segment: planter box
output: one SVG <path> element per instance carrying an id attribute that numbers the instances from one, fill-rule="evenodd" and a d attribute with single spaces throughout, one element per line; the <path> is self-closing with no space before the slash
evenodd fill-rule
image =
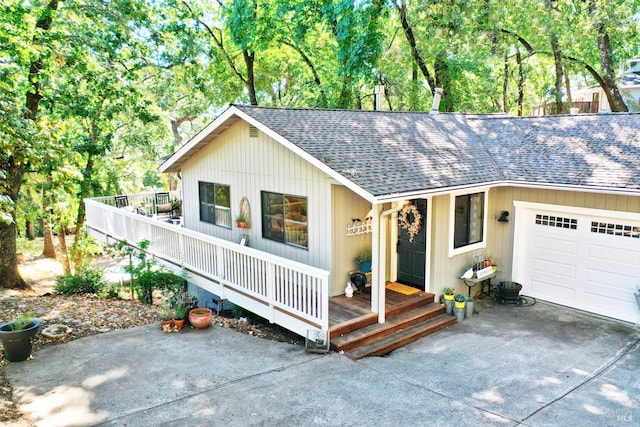
<path id="1" fill-rule="evenodd" d="M 478 279 L 482 279 L 487 278 L 492 275 L 493 275 L 493 268 L 494 267 L 490 266 L 477 271 L 476 272 L 476 276 Z"/>

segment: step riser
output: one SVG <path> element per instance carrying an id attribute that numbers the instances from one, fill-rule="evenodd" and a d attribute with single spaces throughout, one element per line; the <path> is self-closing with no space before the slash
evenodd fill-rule
<path id="1" fill-rule="evenodd" d="M 390 322 L 380 325 L 380 329 L 372 332 L 364 336 L 356 337 L 352 340 L 346 340 L 342 343 L 335 346 L 334 348 L 339 351 L 348 351 L 353 349 L 370 343 L 396 333 L 402 330 L 427 321 L 445 312 L 445 307 L 441 305 L 440 309 L 432 311 L 427 311 L 417 316 L 410 318 L 403 322 L 398 324 L 394 324 Z"/>
<path id="2" fill-rule="evenodd" d="M 360 354 L 356 357 L 349 357 L 353 360 L 357 360 L 365 357 L 374 356 L 383 356 L 393 351 L 419 339 L 434 333 L 451 325 L 455 323 L 454 319 L 452 323 L 445 323 L 436 325 L 432 328 L 430 328 L 414 335 L 409 338 L 405 338 L 398 342 L 397 341 L 363 354 Z"/>
<path id="3" fill-rule="evenodd" d="M 330 329 L 330 339 L 334 339 L 341 336 L 349 334 L 349 333 L 366 327 L 377 323 L 378 319 L 378 314 L 370 314 L 372 315 L 363 316 L 350 322 L 341 324 L 338 328 Z"/>
<path id="4" fill-rule="evenodd" d="M 431 295 L 425 295 L 421 298 L 412 299 L 411 301 L 404 305 L 396 305 L 393 309 L 386 311 L 386 317 L 389 318 L 393 317 L 407 311 L 417 308 L 430 305 L 434 303 L 434 297 L 431 293 Z"/>

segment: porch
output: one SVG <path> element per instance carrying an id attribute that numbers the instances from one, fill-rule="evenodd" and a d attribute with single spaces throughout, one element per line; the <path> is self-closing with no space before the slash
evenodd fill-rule
<path id="1" fill-rule="evenodd" d="M 114 202 L 114 197 L 102 197 L 85 200 L 86 212 L 86 227 L 89 234 L 109 244 L 118 241 L 126 241 L 133 246 L 146 239 L 151 242 L 147 254 L 178 274 L 184 274 L 189 282 L 223 299 L 238 305 L 304 337 L 308 329 L 328 330 L 329 275 L 327 271 L 188 229 L 157 215 L 146 215 L 135 208 L 146 198 L 153 197 L 151 193 L 140 195 L 127 195 L 128 205 L 119 208 Z"/>
<path id="2" fill-rule="evenodd" d="M 443 305 L 435 301 L 435 295 L 395 282 L 387 282 L 385 292 L 385 324 L 378 323 L 378 314 L 371 312 L 371 287 L 360 293 L 355 293 L 351 299 L 343 295 L 329 298 L 329 329 L 331 348 L 340 351 L 353 360 L 369 356 L 380 356 L 388 353 L 409 343 L 455 323 L 455 317 L 446 314 Z"/>
<path id="3" fill-rule="evenodd" d="M 86 199 L 87 229 L 90 234 L 108 243 L 124 240 L 134 245 L 143 240 L 151 241 L 147 253 L 169 268 L 186 275 L 188 281 L 201 288 L 302 336 L 310 329 L 328 330 L 334 350 L 341 350 L 354 359 L 370 355 L 385 354 L 407 343 L 454 323 L 455 317 L 444 314 L 444 306 L 434 302 L 434 295 L 395 283 L 388 283 L 385 292 L 385 324 L 379 323 L 379 313 L 372 312 L 371 287 L 352 298 L 341 296 L 331 297 L 328 271 L 320 269 L 225 240 L 190 230 L 154 215 L 148 216 L 135 209 L 118 208 L 113 197 Z M 128 195 L 129 205 L 137 206 L 151 195 Z"/>

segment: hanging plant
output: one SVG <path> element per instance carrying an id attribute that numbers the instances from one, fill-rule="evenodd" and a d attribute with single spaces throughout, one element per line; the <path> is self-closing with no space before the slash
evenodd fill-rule
<path id="1" fill-rule="evenodd" d="M 421 221 L 422 217 L 418 210 L 416 206 L 411 204 L 404 206 L 400 212 L 399 221 L 400 227 L 406 231 L 410 236 L 409 240 L 412 244 L 414 238 L 419 232 L 421 228 Z"/>

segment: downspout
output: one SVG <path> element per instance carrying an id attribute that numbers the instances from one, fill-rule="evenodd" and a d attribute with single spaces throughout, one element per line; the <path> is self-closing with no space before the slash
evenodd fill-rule
<path id="1" fill-rule="evenodd" d="M 376 280 L 378 287 L 377 291 L 378 293 L 377 303 L 378 311 L 378 323 L 385 323 L 386 286 L 385 284 L 386 270 L 386 260 L 387 262 L 386 251 L 387 227 L 383 225 L 383 218 L 398 212 L 403 208 L 403 204 L 380 213 L 378 223 L 380 236 L 379 241 L 378 262 L 375 263 L 378 273 Z M 379 260 L 385 260 L 382 262 Z"/>

